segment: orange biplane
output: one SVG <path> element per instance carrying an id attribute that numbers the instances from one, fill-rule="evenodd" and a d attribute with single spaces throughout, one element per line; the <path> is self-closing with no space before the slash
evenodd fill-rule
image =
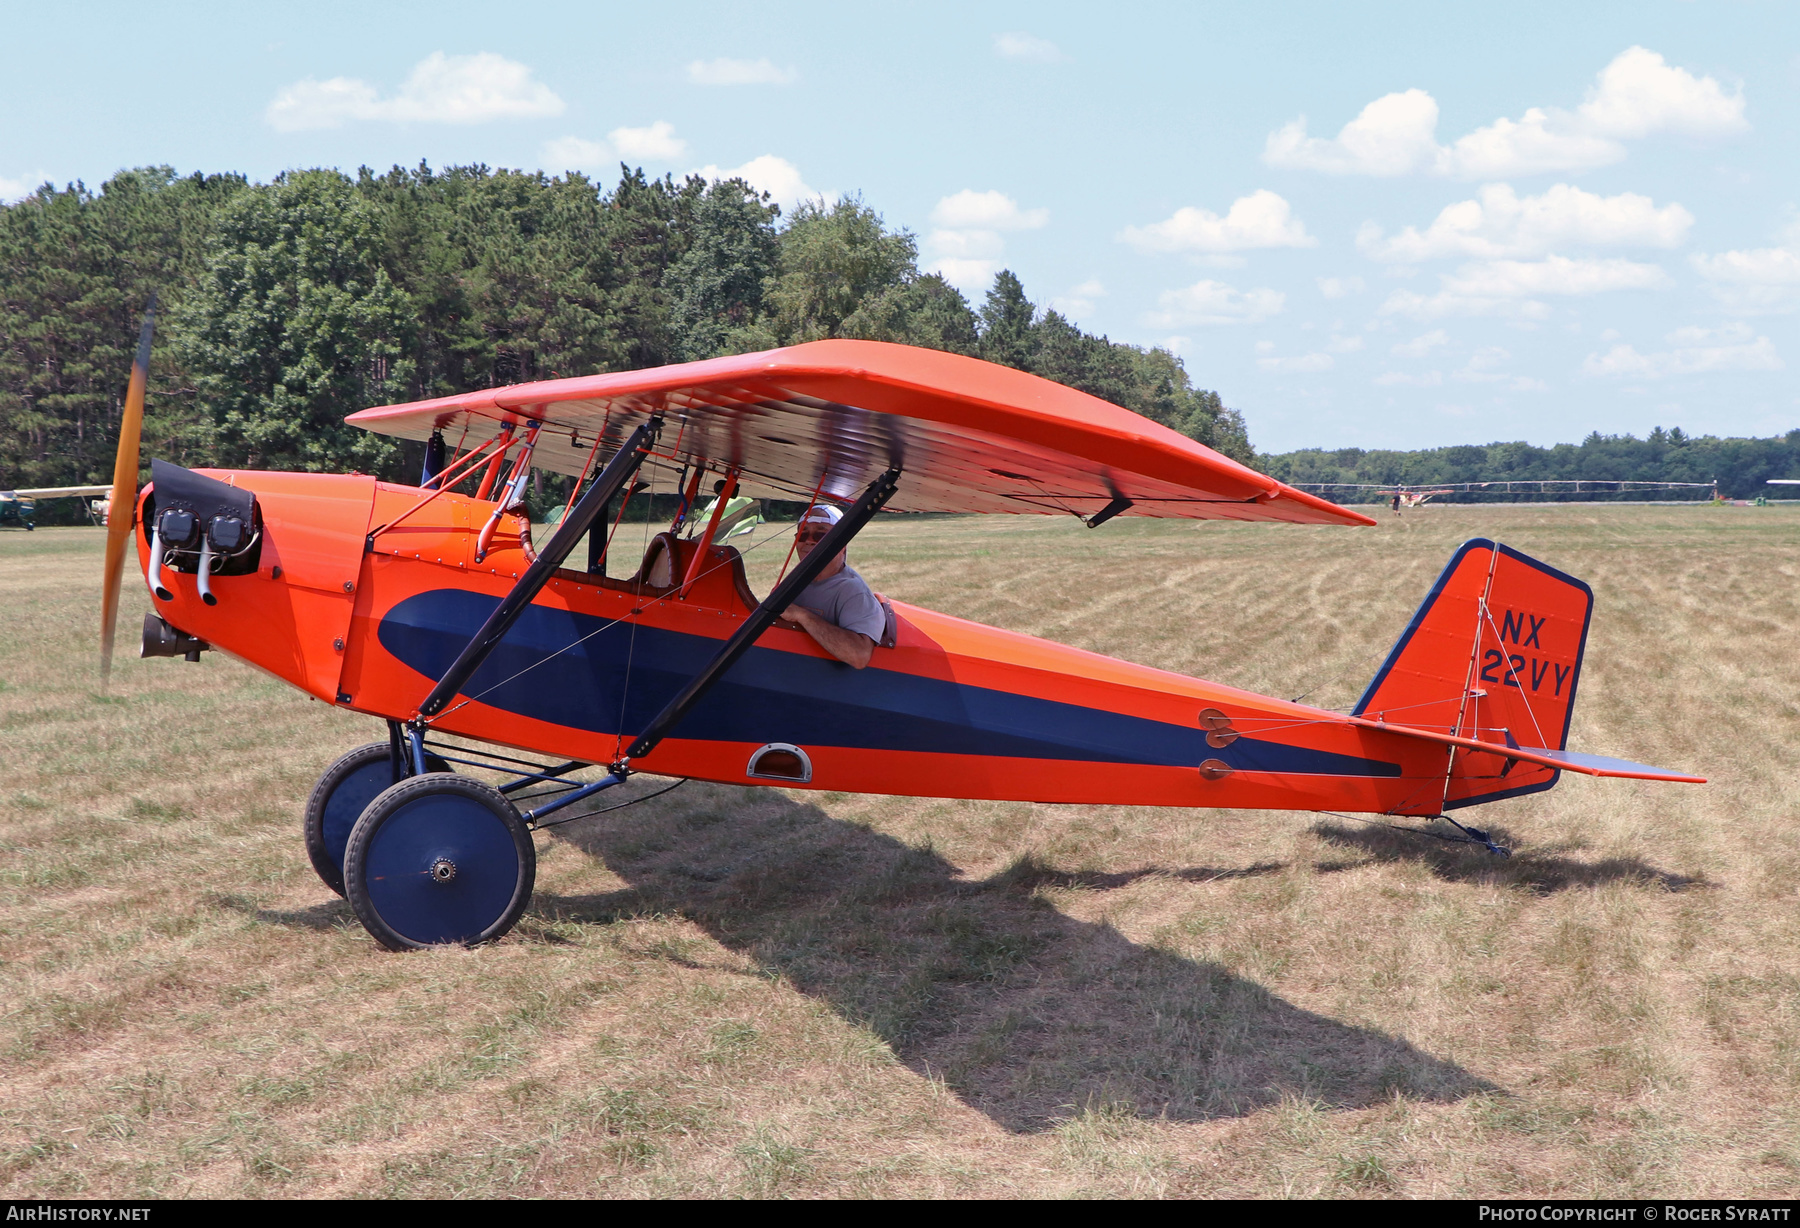
<path id="1" fill-rule="evenodd" d="M 426 475 L 416 488 L 358 475 L 188 470 L 157 461 L 132 515 L 113 517 L 114 533 L 135 532 L 155 612 L 145 619 L 144 655 L 188 656 L 219 648 L 327 702 L 387 721 L 388 739 L 352 751 L 324 773 L 307 806 L 306 843 L 314 865 L 378 940 L 394 949 L 487 940 L 508 931 L 529 901 L 536 867 L 532 833 L 553 814 L 643 772 L 745 785 L 1034 802 L 1321 810 L 1424 817 L 1553 787 L 1561 772 L 1700 783 L 1698 778 L 1565 749 L 1593 600 L 1585 583 L 1485 539 L 1460 548 L 1352 712 L 1323 711 L 894 603 L 868 669 L 846 667 L 780 616 L 801 590 L 879 512 L 1075 514 L 1093 529 L 1120 515 L 1366 526 L 1370 518 L 1280 483 L 1131 412 L 1035 376 L 955 355 L 875 342 L 837 340 L 649 370 L 527 384 L 353 413 L 352 424 L 427 445 Z M 838 505 L 844 514 L 825 539 L 761 599 L 748 588 L 739 552 L 715 538 L 719 514 L 736 493 Z M 655 481 L 684 496 L 675 520 L 622 575 L 609 574 L 611 532 L 632 492 Z M 520 498 L 533 468 L 573 476 L 577 490 L 546 541 L 535 541 Z M 514 778 L 497 788 L 452 770 L 459 764 L 501 768 Z M 115 609 L 123 537 L 114 546 L 107 619 Z M 690 516 L 696 498 L 717 494 L 712 518 Z M 135 484 L 135 441 L 118 474 Z M 564 566 L 585 538 L 585 566 Z"/>

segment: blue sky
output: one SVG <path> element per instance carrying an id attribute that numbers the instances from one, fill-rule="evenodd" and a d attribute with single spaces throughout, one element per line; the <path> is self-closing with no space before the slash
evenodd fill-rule
<path id="1" fill-rule="evenodd" d="M 1175 347 L 1196 380 L 1245 413 L 1257 447 L 1418 447 L 1519 438 L 1542 444 L 1678 424 L 1692 433 L 1767 435 L 1800 425 L 1800 315 L 1800 7 L 1779 3 L 1009 5 L 565 4 L 8 5 L 9 72 L 0 87 L 0 195 L 14 197 L 42 179 L 98 183 L 123 166 L 160 163 L 268 177 L 288 167 L 470 162 L 611 174 L 621 155 L 652 172 L 742 171 L 782 197 L 853 192 L 920 237 L 922 257 L 978 299 L 995 267 L 1013 267 L 1034 299 L 1118 340 Z"/>

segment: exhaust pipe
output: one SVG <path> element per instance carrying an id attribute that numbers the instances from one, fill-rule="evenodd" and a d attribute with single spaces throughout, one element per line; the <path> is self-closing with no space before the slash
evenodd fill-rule
<path id="1" fill-rule="evenodd" d="M 210 586 L 210 575 L 215 556 L 210 535 L 203 535 L 201 552 L 197 574 L 197 591 L 207 606 L 217 606 L 218 600 Z"/>
<path id="2" fill-rule="evenodd" d="M 162 563 L 164 551 L 160 522 L 153 531 L 150 551 L 148 580 L 153 593 L 158 599 L 167 601 L 172 599 L 172 594 L 162 583 Z"/>
<path id="3" fill-rule="evenodd" d="M 181 657 L 192 663 L 198 663 L 201 652 L 211 649 L 210 644 L 173 627 L 157 614 L 147 613 L 143 622 L 140 658 L 166 657 L 170 658 Z"/>

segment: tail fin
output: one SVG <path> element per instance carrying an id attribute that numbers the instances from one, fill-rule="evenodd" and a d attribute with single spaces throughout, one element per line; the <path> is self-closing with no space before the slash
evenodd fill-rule
<path id="1" fill-rule="evenodd" d="M 1590 586 L 1515 550 L 1482 538 L 1460 546 L 1352 712 L 1359 717 L 1502 746 L 1565 750 L 1592 609 Z M 1446 749 L 1450 757 L 1443 806 L 1450 809 L 1548 789 L 1559 779 L 1559 768 L 1461 747 Z"/>

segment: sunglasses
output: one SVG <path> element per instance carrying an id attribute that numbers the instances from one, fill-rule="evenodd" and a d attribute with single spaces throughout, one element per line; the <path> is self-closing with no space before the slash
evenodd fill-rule
<path id="1" fill-rule="evenodd" d="M 799 528 L 796 535 L 799 540 L 821 540 L 829 533 L 829 526 L 816 526 L 807 525 Z"/>

